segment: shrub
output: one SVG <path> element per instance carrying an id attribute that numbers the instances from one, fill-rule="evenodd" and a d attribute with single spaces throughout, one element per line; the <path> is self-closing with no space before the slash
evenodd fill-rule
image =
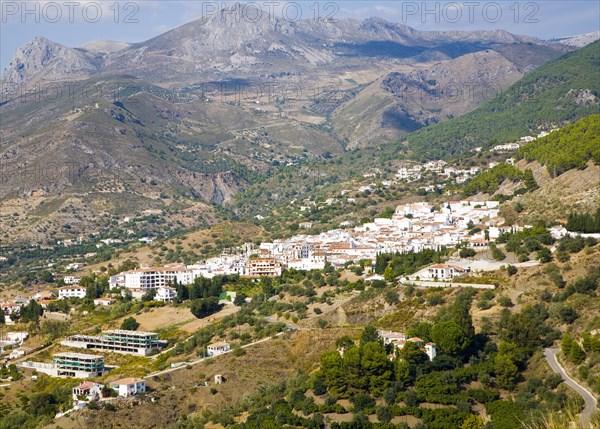
<path id="1" fill-rule="evenodd" d="M 134 331 L 137 330 L 140 325 L 136 320 L 136 319 L 132 317 L 127 317 L 129 318 L 124 319 L 121 325 L 121 329 L 126 330 L 130 330 Z"/>
<path id="2" fill-rule="evenodd" d="M 471 248 L 464 248 L 460 250 L 459 255 L 461 258 L 465 258 L 474 257 L 476 254 L 475 250 Z"/>
<path id="3" fill-rule="evenodd" d="M 513 305 L 512 301 L 509 297 L 505 296 L 501 296 L 497 298 L 497 301 L 499 305 L 506 308 L 514 306 Z"/>
<path id="4" fill-rule="evenodd" d="M 482 299 L 477 302 L 477 307 L 481 310 L 486 310 L 492 307 L 492 303 L 488 300 Z"/>
<path id="5" fill-rule="evenodd" d="M 350 401 L 354 407 L 353 412 L 361 412 L 359 411 L 367 412 L 372 410 L 375 406 L 375 400 L 371 396 L 366 393 L 359 393 L 350 398 Z"/>

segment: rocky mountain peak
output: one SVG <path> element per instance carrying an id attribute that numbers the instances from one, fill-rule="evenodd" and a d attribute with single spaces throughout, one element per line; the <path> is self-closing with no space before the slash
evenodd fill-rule
<path id="1" fill-rule="evenodd" d="M 20 83 L 31 80 L 35 77 L 41 78 L 40 74 L 43 70 L 43 80 L 58 80 L 64 78 L 65 75 L 78 76 L 91 74 L 97 69 L 86 56 L 86 55 L 74 49 L 69 48 L 40 36 L 36 37 L 18 49 L 9 65 L 4 71 L 2 78 L 5 82 Z"/>

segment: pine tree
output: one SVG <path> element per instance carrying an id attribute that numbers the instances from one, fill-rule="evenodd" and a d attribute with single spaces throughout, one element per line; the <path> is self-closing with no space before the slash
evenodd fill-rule
<path id="1" fill-rule="evenodd" d="M 528 191 L 532 191 L 538 188 L 538 185 L 533 175 L 533 173 L 531 169 L 526 169 L 523 174 L 523 179 L 525 186 L 526 187 Z"/>
<path id="2" fill-rule="evenodd" d="M 564 333 L 561 340 L 561 348 L 562 352 L 565 357 L 569 357 L 571 348 L 573 341 L 569 333 Z"/>
<path id="3" fill-rule="evenodd" d="M 388 359 L 385 347 L 379 342 L 370 342 L 365 344 L 361 349 L 361 366 L 363 374 L 368 383 L 370 392 L 375 395 L 380 396 L 384 391 L 390 385 L 392 376 L 392 370 L 391 363 Z"/>
<path id="4" fill-rule="evenodd" d="M 577 364 L 577 365 L 582 363 L 585 359 L 586 355 L 584 351 L 579 344 L 575 341 L 573 341 L 571 347 L 569 356 L 572 363 Z"/>
<path id="5" fill-rule="evenodd" d="M 364 327 L 360 341 L 360 345 L 361 347 L 366 344 L 370 342 L 381 342 L 381 337 L 380 337 L 376 327 L 371 324 L 368 325 Z"/>

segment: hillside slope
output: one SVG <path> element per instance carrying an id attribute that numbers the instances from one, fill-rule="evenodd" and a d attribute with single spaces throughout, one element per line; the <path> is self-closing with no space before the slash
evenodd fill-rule
<path id="1" fill-rule="evenodd" d="M 536 160 L 545 165 L 549 173 L 555 177 L 570 169 L 576 168 L 585 169 L 588 159 L 600 165 L 600 115 L 591 115 L 572 124 L 543 138 L 538 139 L 522 147 L 517 154 L 517 157 L 521 157 L 531 161 Z"/>
<path id="2" fill-rule="evenodd" d="M 421 159 L 442 158 L 466 154 L 476 146 L 489 146 L 492 140 L 503 142 L 514 140 L 543 128 L 550 128 L 563 125 L 588 115 L 600 113 L 599 97 L 600 91 L 600 40 L 573 53 L 567 54 L 540 67 L 494 98 L 467 115 L 414 132 L 407 139 L 416 157 Z"/>

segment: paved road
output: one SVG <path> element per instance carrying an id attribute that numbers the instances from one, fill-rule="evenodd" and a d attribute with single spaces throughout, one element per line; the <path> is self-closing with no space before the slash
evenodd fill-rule
<path id="1" fill-rule="evenodd" d="M 588 390 L 571 378 L 569 376 L 557 360 L 556 355 L 559 350 L 558 348 L 546 348 L 544 351 L 544 355 L 546 359 L 553 371 L 561 376 L 567 385 L 577 392 L 584 399 L 585 405 L 580 415 L 580 423 L 583 428 L 592 428 L 591 423 L 591 417 L 594 412 L 597 411 L 597 400 Z"/>

